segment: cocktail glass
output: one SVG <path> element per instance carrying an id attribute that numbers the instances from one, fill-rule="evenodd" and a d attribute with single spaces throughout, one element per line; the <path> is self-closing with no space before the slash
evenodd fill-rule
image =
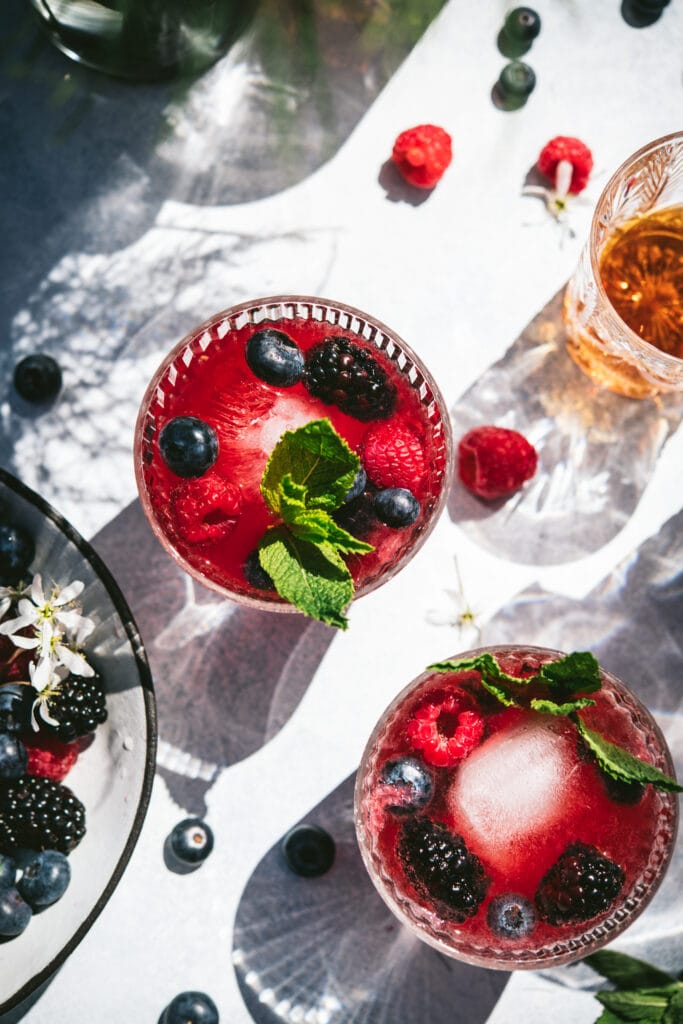
<path id="1" fill-rule="evenodd" d="M 643 398 L 659 393 L 683 391 L 683 358 L 672 349 L 657 345 L 655 335 L 669 330 L 680 339 L 683 301 L 683 134 L 678 132 L 653 141 L 628 158 L 611 177 L 598 201 L 592 220 L 589 238 L 582 253 L 578 267 L 565 292 L 564 315 L 568 338 L 568 351 L 576 363 L 597 383 L 628 397 Z M 640 252 L 633 250 L 634 260 L 616 286 L 628 293 L 629 302 L 637 303 L 643 301 L 650 309 L 647 315 L 655 320 L 654 332 L 637 333 L 620 316 L 609 298 L 601 271 L 601 259 L 607 247 L 613 244 L 616 234 L 633 222 L 671 209 L 677 212 L 667 229 L 653 232 L 639 244 Z"/>
<path id="2" fill-rule="evenodd" d="M 466 668 L 459 671 L 427 671 L 408 685 L 383 713 L 368 742 L 356 777 L 355 812 L 358 842 L 368 873 L 387 905 L 410 930 L 443 953 L 478 966 L 503 969 L 555 967 L 583 957 L 616 938 L 648 905 L 662 880 L 673 850 L 679 820 L 676 793 L 642 783 L 619 781 L 605 771 L 583 737 L 597 734 L 670 777 L 674 772 L 666 741 L 648 710 L 613 674 L 599 669 L 600 689 L 589 694 L 596 704 L 583 707 L 574 717 L 503 704 L 483 686 L 480 672 Z M 506 673 L 524 677 L 564 657 L 560 652 L 538 647 L 502 646 L 465 652 L 457 661 L 491 654 Z M 576 717 L 589 732 L 579 732 Z"/>
<path id="3" fill-rule="evenodd" d="M 135 471 L 143 508 L 155 533 L 168 553 L 200 583 L 239 603 L 274 611 L 296 610 L 275 591 L 255 586 L 244 574 L 244 566 L 273 520 L 260 492 L 260 481 L 269 456 L 282 434 L 314 420 L 327 419 L 354 452 L 362 451 L 364 439 L 378 421 L 359 419 L 313 396 L 302 381 L 286 387 L 271 385 L 255 376 L 245 358 L 246 343 L 257 332 L 270 327 L 289 335 L 304 354 L 327 338 L 344 338 L 371 356 L 386 374 L 387 386 L 396 395 L 390 413 L 379 421 L 390 429 L 408 430 L 419 439 L 424 470 L 417 495 L 421 509 L 415 523 L 403 528 L 391 528 L 373 517 L 367 492 L 341 510 L 340 523 L 354 535 L 359 534 L 374 548 L 370 553 L 349 555 L 345 560 L 354 582 L 354 597 L 366 594 L 393 577 L 410 560 L 431 532 L 446 502 L 452 474 L 452 434 L 447 407 L 431 375 L 408 345 L 384 324 L 350 306 L 308 296 L 279 296 L 237 305 L 214 316 L 189 333 L 169 354 L 152 378 L 142 402 L 135 433 Z M 186 484 L 166 467 L 159 450 L 159 435 L 168 421 L 183 414 L 199 417 L 211 424 L 218 437 L 219 457 L 212 471 L 239 488 L 241 509 L 228 536 L 193 544 L 180 534 L 174 512 L 174 497 Z"/>

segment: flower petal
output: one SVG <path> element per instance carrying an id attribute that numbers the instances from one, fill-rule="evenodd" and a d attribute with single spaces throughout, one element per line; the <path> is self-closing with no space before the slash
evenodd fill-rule
<path id="1" fill-rule="evenodd" d="M 74 600 L 83 590 L 85 585 L 82 581 L 76 580 L 59 591 L 57 595 L 53 599 L 53 604 L 57 606 L 63 606 Z"/>

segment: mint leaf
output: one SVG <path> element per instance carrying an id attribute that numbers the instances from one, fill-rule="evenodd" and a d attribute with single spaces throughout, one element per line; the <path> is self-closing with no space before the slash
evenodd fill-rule
<path id="1" fill-rule="evenodd" d="M 604 1009 L 599 1018 L 595 1022 L 595 1024 L 624 1024 L 624 1018 L 620 1016 L 619 1017 L 612 1013 L 610 1010 Z M 641 1024 L 647 1024 L 647 1022 L 641 1022 Z"/>
<path id="2" fill-rule="evenodd" d="M 539 680 L 547 680 L 556 689 L 561 689 L 568 693 L 589 693 L 601 689 L 600 671 L 598 662 L 591 652 L 574 652 L 564 657 L 544 665 L 540 669 L 538 676 Z"/>
<path id="3" fill-rule="evenodd" d="M 441 672 L 477 670 L 480 674 L 482 685 L 505 706 L 531 707 L 541 712 L 566 716 L 594 703 L 590 698 L 578 698 L 573 701 L 566 699 L 576 692 L 592 692 L 600 687 L 599 666 L 593 655 L 586 652 L 578 652 L 541 666 L 537 674 L 527 677 L 517 677 L 504 672 L 492 654 L 484 653 L 471 659 L 448 660 L 431 665 L 428 669 Z M 545 697 L 537 697 L 529 700 L 523 690 L 532 686 L 545 693 Z"/>
<path id="4" fill-rule="evenodd" d="M 595 998 L 604 1006 L 625 1021 L 641 1022 L 646 1021 L 661 1022 L 669 1002 L 669 993 L 662 989 L 654 989 L 637 989 L 625 991 L 607 991 L 595 993 Z"/>
<path id="5" fill-rule="evenodd" d="M 668 1006 L 662 1019 L 663 1024 L 683 1024 L 683 988 L 679 985 L 670 995 Z"/>
<path id="6" fill-rule="evenodd" d="M 272 579 L 280 596 L 306 614 L 318 620 L 344 630 L 348 627 L 348 621 L 342 613 L 353 598 L 353 581 L 346 565 L 332 545 L 324 544 L 319 546 L 296 538 L 285 528 L 281 526 L 269 529 L 259 545 L 259 559 L 262 566 Z"/>
<path id="7" fill-rule="evenodd" d="M 659 789 L 672 792 L 683 792 L 683 788 L 673 779 L 655 767 L 635 757 L 622 748 L 609 742 L 600 734 L 588 728 L 579 717 L 575 715 L 574 720 L 580 734 L 595 757 L 600 767 L 608 774 L 619 781 L 649 783 Z"/>
<path id="8" fill-rule="evenodd" d="M 293 534 L 300 539 L 314 544 L 329 543 L 344 553 L 366 553 L 373 550 L 372 546 L 356 538 L 337 524 L 327 512 L 321 509 L 304 509 L 291 518 L 288 523 Z"/>
<path id="9" fill-rule="evenodd" d="M 584 962 L 600 975 L 621 989 L 653 988 L 670 985 L 674 980 L 670 975 L 656 967 L 644 961 L 610 949 L 602 949 L 584 958 Z"/>
<path id="10" fill-rule="evenodd" d="M 305 487 L 307 492 L 306 501 L 307 506 L 333 510 L 341 505 L 347 492 L 352 484 L 360 464 L 359 458 L 333 428 L 328 419 L 314 420 L 294 431 L 286 431 L 275 446 L 268 460 L 261 483 L 261 492 L 269 508 L 276 514 L 281 514 L 281 490 L 285 477 L 289 477 L 292 483 Z"/>
<path id="11" fill-rule="evenodd" d="M 568 716 L 588 706 L 594 705 L 595 701 L 589 698 L 578 698 L 572 701 L 561 703 L 547 699 L 531 699 L 530 706 L 533 710 L 557 716 Z"/>

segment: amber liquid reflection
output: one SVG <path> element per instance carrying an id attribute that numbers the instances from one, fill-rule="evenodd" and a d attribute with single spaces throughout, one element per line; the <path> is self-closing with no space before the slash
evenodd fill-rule
<path id="1" fill-rule="evenodd" d="M 619 226 L 607 241 L 600 257 L 600 274 L 607 296 L 619 315 L 630 328 L 644 340 L 671 355 L 683 359 L 683 206 L 673 206 L 636 217 Z"/>

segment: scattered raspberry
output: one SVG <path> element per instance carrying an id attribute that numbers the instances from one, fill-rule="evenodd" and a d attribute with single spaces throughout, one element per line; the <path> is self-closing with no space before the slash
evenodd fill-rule
<path id="1" fill-rule="evenodd" d="M 465 709 L 457 697 L 450 695 L 439 701 L 429 701 L 416 708 L 405 730 L 414 750 L 421 750 L 425 760 L 436 767 L 453 767 L 470 754 L 479 743 L 484 733 L 484 720 L 476 711 Z"/>
<path id="2" fill-rule="evenodd" d="M 557 189 L 557 173 L 559 164 L 564 160 L 572 165 L 572 172 L 567 191 L 573 194 L 579 194 L 586 186 L 593 167 L 593 158 L 590 149 L 577 138 L 562 136 L 557 136 L 549 141 L 543 148 L 538 158 L 537 164 L 538 170 L 552 182 L 553 186 Z"/>
<path id="3" fill-rule="evenodd" d="M 419 492 L 427 473 L 427 461 L 422 441 L 413 430 L 405 426 L 397 426 L 392 423 L 383 423 L 369 429 L 364 438 L 361 455 L 363 465 L 369 479 L 377 486 L 383 488 L 406 488 L 415 494 Z"/>
<path id="4" fill-rule="evenodd" d="M 536 906 L 540 917 L 552 925 L 560 925 L 586 921 L 606 911 L 619 894 L 625 881 L 624 871 L 618 864 L 601 855 L 595 847 L 581 843 L 575 843 L 567 848 L 540 882 L 535 897 Z"/>
<path id="5" fill-rule="evenodd" d="M 521 487 L 536 472 L 538 457 L 535 449 L 522 434 L 514 430 L 492 426 L 482 426 L 469 431 L 461 438 L 458 448 L 458 472 L 460 480 L 467 489 L 481 498 L 492 499 L 508 496 Z"/>
<path id="6" fill-rule="evenodd" d="M 396 139 L 393 147 L 392 158 L 404 179 L 410 184 L 419 188 L 430 189 L 439 181 L 452 159 L 451 136 L 442 128 L 436 125 L 426 124 L 403 131 Z"/>
<path id="7" fill-rule="evenodd" d="M 78 742 L 65 743 L 56 738 L 40 735 L 34 736 L 25 736 L 23 740 L 28 756 L 27 774 L 37 776 L 46 777 L 58 782 L 62 781 L 76 762 L 78 755 Z"/>
<path id="8" fill-rule="evenodd" d="M 418 817 L 407 822 L 402 828 L 398 845 L 398 852 L 408 879 L 425 899 L 436 902 L 441 916 L 459 923 L 476 914 L 486 894 L 490 881 L 476 855 L 468 851 L 462 836 L 453 834 L 444 826 L 425 817 Z"/>
<path id="9" fill-rule="evenodd" d="M 208 472 L 204 476 L 186 481 L 174 488 L 171 494 L 171 501 L 176 528 L 181 537 L 190 544 L 197 544 L 219 540 L 227 536 L 234 528 L 241 504 L 241 497 L 239 487 L 231 484 L 214 472 Z"/>

